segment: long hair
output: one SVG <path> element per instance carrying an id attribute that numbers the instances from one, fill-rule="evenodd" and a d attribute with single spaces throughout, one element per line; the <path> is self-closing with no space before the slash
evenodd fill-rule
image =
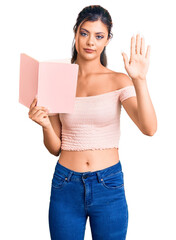
<path id="1" fill-rule="evenodd" d="M 80 24 L 82 24 L 87 21 L 95 21 L 100 20 L 107 26 L 108 32 L 108 39 L 113 37 L 113 35 L 111 31 L 112 26 L 113 26 L 111 17 L 108 11 L 99 5 L 91 5 L 84 8 L 83 9 L 78 15 L 76 22 L 76 23 L 73 28 L 73 30 L 76 37 L 77 30 Z M 105 46 L 100 56 L 100 61 L 103 66 L 107 66 L 107 65 L 106 46 Z M 77 57 L 77 53 L 74 41 L 73 39 L 72 48 L 72 54 L 71 63 L 73 63 L 76 61 Z"/>

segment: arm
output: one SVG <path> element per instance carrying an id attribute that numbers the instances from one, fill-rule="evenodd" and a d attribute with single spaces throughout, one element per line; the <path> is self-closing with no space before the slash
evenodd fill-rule
<path id="1" fill-rule="evenodd" d="M 132 97 L 127 99 L 122 102 L 122 104 L 125 110 L 129 116 L 138 127 L 144 135 L 153 136 L 157 129 L 157 120 L 155 111 L 149 94 L 146 81 L 141 82 L 139 81 L 134 82 L 133 80 L 136 93 L 136 97 Z M 129 83 L 131 83 L 131 80 L 129 79 Z M 127 75 L 126 78 L 129 78 Z"/>
<path id="2" fill-rule="evenodd" d="M 149 94 L 146 81 L 137 81 L 133 80 L 134 85 L 136 92 L 137 99 L 137 103 L 138 109 L 137 107 L 138 116 L 138 120 L 142 129 L 144 134 L 146 134 L 152 137 L 157 130 L 157 120 L 155 111 Z"/>
<path id="3" fill-rule="evenodd" d="M 43 134 L 44 144 L 46 148 L 47 148 L 50 153 L 56 156 L 59 156 L 61 149 L 61 126 L 59 118 L 59 115 L 57 114 L 58 115 L 50 116 L 49 117 L 51 124 L 46 128 L 43 127 Z"/>
<path id="4" fill-rule="evenodd" d="M 122 55 L 124 60 L 125 68 L 128 74 L 131 78 L 135 88 L 136 94 L 136 98 L 126 100 L 123 104 L 125 109 L 132 119 L 134 119 L 141 130 L 144 134 L 151 136 L 156 132 L 157 128 L 157 120 L 154 108 L 151 101 L 148 90 L 146 80 L 146 75 L 148 70 L 149 64 L 150 50 L 150 46 L 147 47 L 147 51 L 145 55 L 145 42 L 143 36 L 141 39 L 139 34 L 137 34 L 136 39 L 136 45 L 135 43 L 135 39 L 133 36 L 131 39 L 131 56 L 129 62 L 127 55 L 123 52 Z"/>

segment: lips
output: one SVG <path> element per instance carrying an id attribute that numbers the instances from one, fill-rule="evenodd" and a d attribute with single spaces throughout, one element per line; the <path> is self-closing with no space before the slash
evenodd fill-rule
<path id="1" fill-rule="evenodd" d="M 91 53 L 95 51 L 96 50 L 90 49 L 84 49 L 86 52 Z"/>

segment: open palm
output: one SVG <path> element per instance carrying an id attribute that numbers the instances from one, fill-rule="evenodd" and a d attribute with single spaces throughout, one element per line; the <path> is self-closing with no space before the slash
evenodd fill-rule
<path id="1" fill-rule="evenodd" d="M 129 76 L 133 79 L 145 79 L 148 70 L 149 64 L 150 51 L 151 47 L 149 45 L 147 48 L 146 55 L 145 52 L 145 43 L 144 38 L 140 38 L 140 36 L 141 35 L 137 34 L 136 39 L 136 46 L 135 43 L 135 39 L 134 35 L 131 39 L 131 54 L 129 62 L 128 59 L 127 54 L 123 52 L 122 54 L 125 66 L 125 68 Z"/>

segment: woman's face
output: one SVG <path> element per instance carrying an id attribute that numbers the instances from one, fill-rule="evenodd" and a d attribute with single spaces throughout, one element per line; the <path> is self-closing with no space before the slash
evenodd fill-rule
<path id="1" fill-rule="evenodd" d="M 94 59 L 98 57 L 100 57 L 100 55 L 106 45 L 108 44 L 109 40 L 107 40 L 108 34 L 107 26 L 104 24 L 99 20 L 94 22 L 88 21 L 84 22 L 81 26 L 79 25 L 75 38 L 75 45 L 77 52 L 80 57 L 88 60 L 89 59 Z M 92 53 L 87 53 L 84 48 L 88 48 L 94 50 Z"/>

